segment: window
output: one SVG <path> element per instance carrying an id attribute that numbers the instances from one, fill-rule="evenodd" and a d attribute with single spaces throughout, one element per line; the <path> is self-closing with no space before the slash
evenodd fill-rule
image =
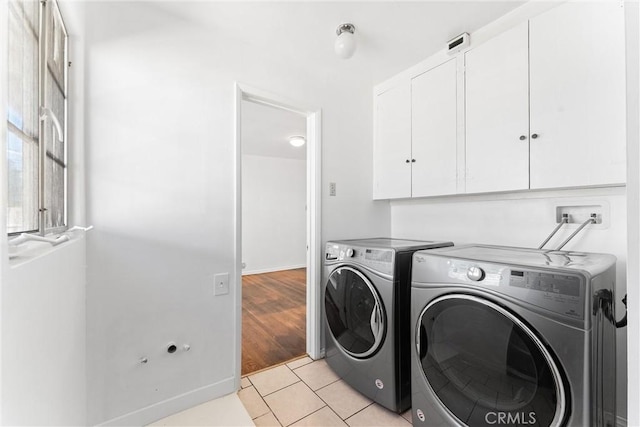
<path id="1" fill-rule="evenodd" d="M 7 123 L 8 198 L 7 229 L 9 234 L 28 232 L 48 233 L 63 230 L 67 225 L 66 215 L 67 177 L 67 139 L 66 135 L 68 80 L 67 72 L 68 38 L 56 0 L 35 1 L 31 0 L 9 0 L 9 46 L 8 65 L 9 85 Z"/>

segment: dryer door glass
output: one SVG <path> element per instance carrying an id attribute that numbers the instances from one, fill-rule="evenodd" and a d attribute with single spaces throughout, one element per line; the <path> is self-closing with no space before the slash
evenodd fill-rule
<path id="1" fill-rule="evenodd" d="M 325 310 L 327 323 L 334 338 L 344 351 L 355 357 L 362 358 L 367 357 L 375 353 L 382 343 L 385 331 L 385 321 L 383 305 L 373 285 L 362 273 L 355 269 L 348 267 L 342 267 L 333 271 L 328 280 L 325 290 Z"/>
<path id="2" fill-rule="evenodd" d="M 423 374 L 438 400 L 456 417 L 465 424 L 476 426 L 503 424 L 550 426 L 560 425 L 564 419 L 566 407 L 563 382 L 559 371 L 553 359 L 543 344 L 529 328 L 515 316 L 503 308 L 489 301 L 469 295 L 449 295 L 433 300 L 423 311 L 418 320 L 416 332 L 417 349 Z"/>

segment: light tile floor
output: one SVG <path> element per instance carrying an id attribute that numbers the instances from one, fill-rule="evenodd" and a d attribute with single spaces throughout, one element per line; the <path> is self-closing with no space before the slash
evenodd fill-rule
<path id="1" fill-rule="evenodd" d="M 409 410 L 400 416 L 378 405 L 360 394 L 335 375 L 324 360 L 313 361 L 308 356 L 300 359 L 241 378 L 241 389 L 238 395 L 256 426 L 321 426 L 325 427 L 338 426 L 388 426 L 411 427 L 411 414 Z"/>
<path id="2" fill-rule="evenodd" d="M 233 393 L 196 406 L 150 424 L 148 426 L 160 427 L 209 426 L 241 427 L 253 425 L 251 418 L 245 409 L 243 404 L 235 393 Z"/>

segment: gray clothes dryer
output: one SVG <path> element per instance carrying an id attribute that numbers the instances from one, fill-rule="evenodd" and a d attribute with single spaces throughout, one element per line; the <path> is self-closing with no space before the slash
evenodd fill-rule
<path id="1" fill-rule="evenodd" d="M 412 340 L 410 333 L 410 274 L 413 251 L 424 249 L 451 246 L 452 242 L 437 242 L 377 238 L 371 239 L 327 242 L 324 261 L 323 280 L 324 329 L 327 363 L 339 377 L 368 398 L 395 412 L 404 412 L 410 405 L 410 349 Z"/>
<path id="2" fill-rule="evenodd" d="M 614 300 L 616 258 L 612 255 L 538 250 L 505 247 L 470 245 L 414 253 L 411 295 L 412 300 L 411 323 L 415 344 L 412 350 L 412 413 L 414 426 L 489 426 L 502 425 L 553 426 L 615 426 L 615 360 L 616 356 Z"/>

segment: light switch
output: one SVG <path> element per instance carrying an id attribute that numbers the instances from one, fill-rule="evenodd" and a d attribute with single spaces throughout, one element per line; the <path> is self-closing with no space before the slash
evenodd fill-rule
<path id="1" fill-rule="evenodd" d="M 330 183 L 329 184 L 329 196 L 336 196 L 336 183 L 332 182 Z"/>

